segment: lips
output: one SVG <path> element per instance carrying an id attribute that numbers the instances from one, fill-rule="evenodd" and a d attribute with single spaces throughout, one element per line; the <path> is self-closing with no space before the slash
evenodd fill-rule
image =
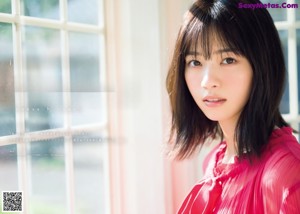
<path id="1" fill-rule="evenodd" d="M 208 97 L 204 97 L 203 102 L 207 105 L 205 106 L 212 107 L 216 107 L 222 105 L 225 101 L 226 103 L 226 99 L 218 97 L 212 96 L 206 96 Z"/>

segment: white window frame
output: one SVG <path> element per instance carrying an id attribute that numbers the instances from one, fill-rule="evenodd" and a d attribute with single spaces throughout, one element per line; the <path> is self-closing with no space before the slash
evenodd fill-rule
<path id="1" fill-rule="evenodd" d="M 297 37 L 296 33 L 297 29 L 300 30 L 300 20 L 296 21 L 296 11 L 299 9 L 287 9 L 287 20 L 285 21 L 275 22 L 275 25 L 278 30 L 287 30 L 288 34 L 288 59 L 287 64 L 288 62 L 288 69 L 289 77 L 288 75 L 289 89 L 289 114 L 283 114 L 284 119 L 296 130 L 299 130 L 300 118 L 299 112 L 298 97 L 298 81 L 297 83 L 298 77 L 297 69 L 298 64 L 297 59 L 297 52 Z M 296 2 L 293 0 L 288 0 L 287 3 L 293 4 Z"/>
<path id="2" fill-rule="evenodd" d="M 62 58 L 63 91 L 66 92 L 70 91 L 70 81 L 69 48 L 69 44 L 68 31 L 77 32 L 99 34 L 100 44 L 104 44 L 105 34 L 104 26 L 96 25 L 73 23 L 67 21 L 67 0 L 60 0 L 60 20 L 54 20 L 31 17 L 21 15 L 21 9 L 20 0 L 12 0 L 12 10 L 11 14 L 0 13 L 0 22 L 12 24 L 13 38 L 14 66 L 14 74 L 15 92 L 15 100 L 16 118 L 16 133 L 13 135 L 0 137 L 0 146 L 4 146 L 13 144 L 17 144 L 18 172 L 19 190 L 23 192 L 23 214 L 29 213 L 29 208 L 30 174 L 29 176 L 30 167 L 29 160 L 26 158 L 27 154 L 27 145 L 31 139 L 38 140 L 52 139 L 60 137 L 64 137 L 65 156 L 65 160 L 67 204 L 67 213 L 71 214 L 75 214 L 75 193 L 72 136 L 77 134 L 86 133 L 100 133 L 109 136 L 107 123 L 95 123 L 86 125 L 72 126 L 71 112 L 66 107 L 71 106 L 71 93 L 63 93 L 64 119 L 64 127 L 60 128 L 26 133 L 25 128 L 25 104 L 24 85 L 24 76 L 26 73 L 22 51 L 22 33 L 20 29 L 23 26 L 33 26 L 46 28 L 60 30 L 62 44 L 61 48 Z M 108 156 L 108 147 L 105 142 L 103 145 L 103 154 L 98 154 L 103 156 L 105 180 L 105 195 L 109 196 L 109 179 Z M 100 74 L 100 86 L 107 86 L 107 80 L 105 60 L 105 47 L 100 50 L 101 67 L 99 68 Z M 110 213 L 110 197 L 105 196 L 106 213 Z"/>

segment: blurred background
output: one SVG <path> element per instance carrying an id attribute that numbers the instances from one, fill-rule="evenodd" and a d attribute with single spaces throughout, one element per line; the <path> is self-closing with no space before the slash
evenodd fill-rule
<path id="1" fill-rule="evenodd" d="M 183 199 L 195 182 L 201 178 L 203 158 L 212 145 L 204 146 L 200 154 L 188 160 L 179 162 L 173 161 L 166 156 L 165 145 L 168 135 L 170 120 L 168 100 L 165 88 L 165 80 L 174 44 L 184 13 L 193 1 L 189 0 L 87 0 L 0 0 L 0 184 L 0 191 L 23 191 L 23 214 L 81 214 L 85 213 L 106 214 L 170 214 L 175 213 Z M 300 120 L 300 76 L 298 72 L 300 64 L 300 9 L 269 9 L 280 35 L 288 72 L 286 88 L 280 108 L 283 115 L 295 130 L 299 130 Z M 300 5 L 300 0 L 290 0 L 289 4 Z M 269 3 L 285 3 L 275 0 Z"/>

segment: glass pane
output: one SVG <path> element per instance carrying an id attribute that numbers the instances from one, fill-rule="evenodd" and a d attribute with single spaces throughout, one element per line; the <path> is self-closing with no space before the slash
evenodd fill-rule
<path id="1" fill-rule="evenodd" d="M 0 23 L 0 50 L 6 50 L 4 51 L 0 51 L 0 72 L 1 76 L 0 81 L 0 119 L 0 136 L 12 135 L 16 133 L 15 105 L 14 82 L 13 52 L 12 33 L 12 28 L 11 24 Z"/>
<path id="2" fill-rule="evenodd" d="M 42 141 L 36 141 L 29 143 L 27 149 L 28 149 L 31 177 L 31 188 L 30 209 L 31 209 L 30 213 L 35 214 L 41 214 L 66 213 L 66 184 L 65 171 L 64 148 L 64 138 L 58 138 Z"/>
<path id="3" fill-rule="evenodd" d="M 300 115 L 300 30 L 297 30 L 296 35 L 297 33 L 297 69 L 298 73 L 297 75 L 298 77 L 297 76 L 298 80 L 298 101 L 299 111 L 298 111 Z"/>
<path id="4" fill-rule="evenodd" d="M 287 19 L 287 9 L 281 8 L 272 8 L 268 8 L 268 10 L 272 17 L 274 21 L 286 21 Z M 284 1 L 280 0 L 271 0 L 273 1 L 267 0 L 262 0 L 261 2 L 265 4 L 270 4 L 270 7 L 271 7 L 271 4 L 277 4 L 281 6 Z"/>
<path id="5" fill-rule="evenodd" d="M 27 16 L 37 17 L 42 18 L 55 19 L 59 19 L 59 0 L 23 0 L 23 14 L 25 14 Z"/>
<path id="6" fill-rule="evenodd" d="M 74 161 L 75 187 L 76 198 L 75 199 L 76 203 L 75 208 L 77 214 L 86 213 L 106 213 L 105 200 L 105 189 L 103 165 L 103 144 L 101 136 L 88 133 L 83 133 L 80 135 L 73 136 Z"/>
<path id="7" fill-rule="evenodd" d="M 0 3 L 0 12 L 3 13 L 11 13 L 11 0 L 1 0 Z"/>
<path id="8" fill-rule="evenodd" d="M 105 92 L 101 92 L 100 87 L 100 64 L 99 60 L 100 58 L 99 51 L 100 47 L 99 42 L 99 37 L 95 35 L 79 33 L 70 33 L 70 69 L 71 75 L 72 107 L 72 125 L 78 125 L 92 123 L 106 122 L 105 107 Z"/>
<path id="9" fill-rule="evenodd" d="M 43 130 L 54 128 L 58 128 L 63 126 L 63 109 L 62 90 L 61 51 L 60 32 L 57 30 L 53 30 L 34 27 L 25 27 L 24 51 L 26 62 L 26 75 L 25 79 L 27 91 L 27 102 L 25 118 L 26 131 L 28 132 L 32 131 Z"/>
<path id="10" fill-rule="evenodd" d="M 12 144 L 14 145 L 0 146 L 0 182 L 0 193 L 3 191 L 19 191 L 18 186 L 18 175 L 17 154 L 17 148 L 16 144 Z M 0 194 L 1 198 L 2 194 Z M 2 203 L 0 203 L 1 207 Z"/>
<path id="11" fill-rule="evenodd" d="M 280 107 L 280 111 L 282 114 L 286 114 L 290 112 L 289 109 L 289 90 L 288 75 L 288 71 L 287 73 L 286 80 L 286 84 L 285 89 L 281 102 Z M 283 53 L 285 58 L 285 62 L 287 71 L 289 70 L 288 63 L 288 32 L 285 30 L 280 30 L 279 33 L 280 38 L 282 45 Z"/>
<path id="12" fill-rule="evenodd" d="M 296 10 L 295 8 L 296 18 L 298 20 L 300 20 L 300 14 L 297 8 Z M 298 8 L 300 8 L 300 0 L 295 0 L 295 4 L 297 4 Z"/>
<path id="13" fill-rule="evenodd" d="M 91 0 L 87 1 L 77 0 L 68 0 L 68 20 L 72 22 L 76 22 L 88 24 L 99 25 L 97 24 L 102 25 L 103 21 L 102 19 L 102 15 L 98 15 L 100 14 L 98 13 L 103 11 L 103 0 Z M 99 19 L 101 16 L 101 20 Z"/>

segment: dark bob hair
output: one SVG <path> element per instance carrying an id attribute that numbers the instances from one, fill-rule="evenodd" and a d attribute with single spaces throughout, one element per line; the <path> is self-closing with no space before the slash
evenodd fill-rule
<path id="1" fill-rule="evenodd" d="M 275 127 L 289 126 L 282 117 L 279 111 L 279 105 L 284 89 L 285 78 L 286 72 L 283 53 L 278 33 L 271 17 L 267 10 L 262 8 L 258 9 L 239 9 L 239 3 L 253 4 L 260 3 L 260 1 L 250 0 L 198 0 L 191 7 L 187 13 L 183 24 L 178 35 L 172 60 L 170 65 L 166 82 L 171 105 L 172 117 L 171 135 L 169 141 L 172 145 L 172 149 L 178 159 L 182 159 L 188 157 L 193 154 L 198 147 L 200 148 L 207 139 L 215 139 L 219 137 L 223 140 L 223 135 L 217 121 L 212 121 L 207 118 L 196 104 L 188 89 L 184 76 L 186 64 L 184 59 L 190 50 L 200 47 L 204 54 L 205 58 L 210 58 L 212 46 L 215 37 L 224 47 L 234 50 L 235 54 L 245 57 L 250 63 L 253 71 L 253 77 L 252 86 L 249 99 L 244 108 L 237 123 L 235 131 L 235 139 L 238 143 L 237 151 L 239 158 L 245 152 L 249 158 L 254 154 L 259 157 L 272 132 Z"/>

